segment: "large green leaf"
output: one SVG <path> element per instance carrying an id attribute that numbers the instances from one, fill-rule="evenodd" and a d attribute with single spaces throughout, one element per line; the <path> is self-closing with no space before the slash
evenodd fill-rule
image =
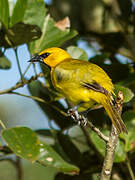
<path id="1" fill-rule="evenodd" d="M 79 172 L 79 168 L 75 166 L 68 163 L 61 158 L 49 145 L 45 144 L 41 144 L 40 153 L 40 155 L 37 160 L 39 163 L 45 166 L 49 166 L 57 168 L 58 170 L 65 173 L 74 174 L 78 174 Z"/>
<path id="2" fill-rule="evenodd" d="M 39 27 L 36 25 L 31 25 L 22 23 L 18 23 L 13 26 L 13 27 L 8 29 L 7 32 L 3 32 L 1 29 L 0 34 L 0 46 L 2 46 L 6 48 L 13 47 L 13 46 L 17 46 L 24 43 L 29 43 L 29 42 L 39 38 L 41 36 L 41 32 Z"/>
<path id="3" fill-rule="evenodd" d="M 116 96 L 119 90 L 123 92 L 124 98 L 124 102 L 126 103 L 130 101 L 134 96 L 134 94 L 129 88 L 119 85 L 116 84 L 115 87 L 115 92 Z"/>
<path id="4" fill-rule="evenodd" d="M 3 57 L 0 57 L 0 69 L 9 69 L 11 67 L 11 63 L 5 56 L 1 56 Z"/>
<path id="5" fill-rule="evenodd" d="M 120 137 L 125 140 L 125 150 L 126 152 L 131 151 L 135 149 L 135 112 L 129 111 L 127 112 L 125 112 L 122 117 L 123 117 L 123 119 L 127 127 L 128 131 L 128 135 L 123 133 Z"/>
<path id="6" fill-rule="evenodd" d="M 42 29 L 42 28 L 44 21 L 46 13 L 45 5 L 44 0 L 29 0 L 27 4 L 27 8 L 24 15 L 23 22 L 27 24 L 37 25 L 38 26 Z"/>
<path id="7" fill-rule="evenodd" d="M 70 46 L 67 48 L 67 52 L 75 59 L 88 60 L 88 56 L 86 52 L 82 49 L 75 46 Z"/>
<path id="8" fill-rule="evenodd" d="M 61 172 L 72 174 L 78 174 L 79 172 L 79 168 L 75 166 L 68 163 L 61 158 L 53 149 L 53 148 L 48 145 L 44 143 L 41 143 L 35 132 L 34 132 L 30 129 L 26 127 L 16 127 L 14 128 L 9 128 L 2 131 L 2 137 L 5 141 L 11 150 L 17 155 L 25 159 L 30 160 L 34 162 L 35 161 L 39 163 L 44 166 L 48 166 L 53 167 L 60 171 Z"/>
<path id="9" fill-rule="evenodd" d="M 13 10 L 15 3 L 15 1 L 13 0 L 8 0 L 9 6 L 9 12 L 10 16 L 12 16 Z"/>
<path id="10" fill-rule="evenodd" d="M 40 151 L 40 142 L 38 138 L 37 137 L 36 133 L 29 129 L 30 128 L 24 127 L 14 127 L 16 128 L 11 128 L 3 130 L 2 133 L 2 137 L 5 141 L 11 150 L 17 155 L 25 159 L 32 160 L 30 161 L 35 161 L 39 155 Z"/>
<path id="11" fill-rule="evenodd" d="M 57 47 L 61 45 L 61 44 L 77 35 L 77 32 L 74 30 L 66 29 L 63 31 L 57 27 L 56 28 L 56 23 L 48 14 L 44 20 L 43 26 L 42 29 L 42 36 L 38 40 L 33 42 L 29 44 L 29 49 L 32 55 L 33 54 L 37 53 L 43 50 L 44 49 L 51 47 Z"/>
<path id="12" fill-rule="evenodd" d="M 9 7 L 8 0 L 0 0 L 0 21 L 4 24 L 6 28 L 8 28 L 9 14 Z"/>
<path id="13" fill-rule="evenodd" d="M 17 0 L 17 1 L 14 7 L 13 12 L 10 23 L 10 27 L 11 27 L 15 24 L 19 22 L 23 22 L 24 14 L 27 7 L 27 0 Z"/>
<path id="14" fill-rule="evenodd" d="M 106 143 L 100 138 L 99 137 L 96 133 L 92 131 L 90 134 L 91 138 L 91 139 L 93 143 L 97 149 L 102 155 L 103 156 L 105 156 L 106 147 Z M 118 142 L 115 153 L 114 162 L 121 162 L 125 161 L 126 157 L 126 154 L 124 150 L 124 143 L 122 141 L 118 140 Z M 104 133 L 108 135 L 109 133 L 108 131 L 104 131 L 106 132 Z"/>

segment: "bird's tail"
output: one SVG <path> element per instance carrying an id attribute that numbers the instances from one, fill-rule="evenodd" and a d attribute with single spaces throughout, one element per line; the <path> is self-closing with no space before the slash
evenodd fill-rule
<path id="1" fill-rule="evenodd" d="M 116 109 L 115 107 L 110 100 L 110 97 L 108 100 L 108 96 L 103 102 L 102 100 L 102 105 L 103 105 L 110 118 L 112 122 L 116 128 L 118 132 L 118 133 L 122 133 L 123 132 L 128 134 L 127 128 L 126 127 L 120 115 Z"/>

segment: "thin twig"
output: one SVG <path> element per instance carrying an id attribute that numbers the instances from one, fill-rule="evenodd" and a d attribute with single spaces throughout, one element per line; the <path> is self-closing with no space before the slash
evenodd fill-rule
<path id="1" fill-rule="evenodd" d="M 17 174 L 18 180 L 22 180 L 23 178 L 22 168 L 21 163 L 20 157 L 17 157 L 16 155 L 16 160 L 15 165 L 17 170 Z"/>
<path id="2" fill-rule="evenodd" d="M 23 78 L 24 77 L 31 65 L 31 63 L 29 63 L 26 69 L 23 74 Z M 36 73 L 36 75 L 37 75 L 37 74 Z"/>
<path id="3" fill-rule="evenodd" d="M 6 127 L 4 123 L 3 124 L 2 120 L 0 120 L 0 124 L 3 129 L 6 129 Z"/>
<path id="4" fill-rule="evenodd" d="M 32 63 L 33 67 L 33 69 L 36 76 L 37 74 L 36 67 L 34 63 Z"/>
<path id="5" fill-rule="evenodd" d="M 89 126 L 93 131 L 97 133 L 98 136 L 106 142 L 110 141 L 109 140 L 109 137 L 105 136 L 99 129 L 92 124 L 92 122 L 88 121 L 87 122 L 87 126 Z"/>
<path id="6" fill-rule="evenodd" d="M 24 79 L 23 84 L 22 82 L 18 82 L 16 85 L 11 87 L 11 88 L 0 91 L 0 95 L 3 94 L 5 94 L 10 93 L 10 92 L 22 87 L 27 84 L 31 83 L 32 81 L 36 80 L 40 77 L 43 77 L 45 75 L 42 73 L 40 73 L 36 75 L 31 77 L 29 80 Z"/>
<path id="7" fill-rule="evenodd" d="M 129 171 L 129 173 L 131 177 L 132 180 L 135 180 L 135 178 L 131 165 L 130 161 L 127 155 L 127 159 L 126 164 Z"/>
<path id="8" fill-rule="evenodd" d="M 54 109 L 61 113 L 63 115 L 67 117 L 68 117 L 68 114 L 60 109 L 56 106 L 55 106 L 50 102 L 46 101 L 43 99 L 35 96 L 31 96 L 17 92 L 15 92 L 11 91 L 10 93 L 9 91 L 9 94 L 13 94 L 25 97 L 36 100 L 36 101 L 44 103 L 49 105 Z"/>
<path id="9" fill-rule="evenodd" d="M 115 151 L 117 146 L 118 141 L 118 137 L 119 135 L 115 127 L 114 126 L 113 124 L 111 130 L 109 138 L 109 140 L 106 145 L 106 152 L 104 161 L 102 170 L 100 180 L 110 180 L 112 169 L 114 158 Z M 120 91 L 119 90 L 117 97 L 115 105 L 117 109 L 117 110 L 121 116 L 122 109 L 122 106 L 124 97 L 122 92 Z"/>

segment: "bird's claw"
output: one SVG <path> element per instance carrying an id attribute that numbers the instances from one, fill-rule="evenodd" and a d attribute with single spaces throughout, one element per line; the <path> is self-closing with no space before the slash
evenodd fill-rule
<path id="1" fill-rule="evenodd" d="M 74 121 L 78 121 L 80 117 L 79 113 L 77 113 L 79 112 L 73 109 L 69 109 L 67 113 L 69 117 L 70 116 Z"/>
<path id="2" fill-rule="evenodd" d="M 87 120 L 84 116 L 80 115 L 81 117 L 81 125 L 86 126 L 87 124 Z"/>
<path id="3" fill-rule="evenodd" d="M 75 122 L 78 122 L 76 123 L 80 126 L 81 125 L 86 126 L 87 124 L 87 120 L 84 116 L 79 114 L 77 110 L 71 109 L 69 109 L 67 113 L 69 117 L 70 116 Z"/>

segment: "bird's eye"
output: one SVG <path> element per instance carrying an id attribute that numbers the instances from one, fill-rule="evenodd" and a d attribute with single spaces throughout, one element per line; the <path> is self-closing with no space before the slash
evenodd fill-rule
<path id="1" fill-rule="evenodd" d="M 48 57 L 50 54 L 51 53 L 46 52 L 48 53 L 41 54 L 40 57 L 44 59 Z"/>

